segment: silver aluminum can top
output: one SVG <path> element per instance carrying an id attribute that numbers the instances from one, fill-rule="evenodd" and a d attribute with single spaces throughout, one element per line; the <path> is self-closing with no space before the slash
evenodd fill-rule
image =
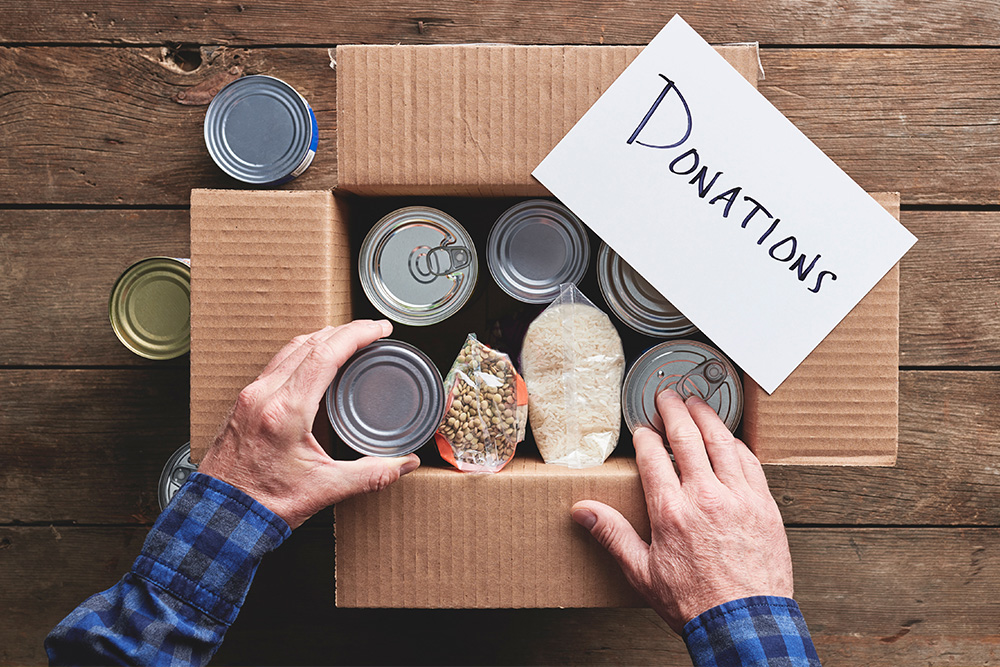
<path id="1" fill-rule="evenodd" d="M 488 240 L 488 264 L 490 272 L 501 289 L 520 301 L 537 304 L 551 302 L 559 293 L 559 284 L 568 283 L 578 284 L 585 274 L 589 263 L 590 248 L 588 235 L 585 226 L 570 210 L 560 204 L 546 200 L 537 199 L 522 202 L 510 208 L 500 216 L 492 228 Z"/>
<path id="2" fill-rule="evenodd" d="M 741 380 L 735 367 L 721 352 L 710 346 L 691 340 L 666 341 L 650 348 L 637 359 L 625 377 L 622 393 L 623 416 L 628 427 L 632 433 L 640 426 L 646 426 L 664 434 L 664 427 L 655 407 L 656 396 L 665 389 L 672 388 L 684 397 L 697 395 L 705 400 L 717 413 L 731 432 L 736 428 L 742 415 L 743 395 Z"/>
<path id="3" fill-rule="evenodd" d="M 673 338 L 686 336 L 699 330 L 646 280 L 605 243 L 602 243 L 598 255 L 598 279 L 601 291 L 610 309 L 626 324 L 638 332 L 657 338 Z"/>
<path id="4" fill-rule="evenodd" d="M 446 213 L 430 207 L 415 206 L 395 210 L 375 224 L 362 243 L 359 259 L 359 274 L 362 287 L 370 302 L 382 313 L 394 321 L 413 326 L 431 325 L 443 321 L 458 311 L 473 295 L 478 275 L 478 258 L 473 240 L 464 227 Z"/>
<path id="5" fill-rule="evenodd" d="M 197 471 L 197 465 L 190 460 L 190 443 L 186 443 L 175 451 L 168 460 L 161 473 L 158 486 L 158 501 L 161 511 L 166 507 L 177 492 L 189 478 L 192 473 Z"/>
<path id="6" fill-rule="evenodd" d="M 416 347 L 402 341 L 383 339 L 361 349 L 341 368 L 326 394 L 326 405 L 329 419 L 337 435 L 350 447 L 363 454 L 377 456 L 400 456 L 413 452 L 432 439 L 443 417 L 445 406 L 445 393 L 440 373 L 428 357 Z"/>
<path id="7" fill-rule="evenodd" d="M 218 166 L 232 177 L 247 183 L 260 185 L 286 181 L 304 171 L 315 153 L 318 135 L 313 112 L 304 98 L 291 86 L 280 79 L 263 75 L 252 75 L 240 78 L 226 85 L 213 99 L 205 116 L 204 137 L 209 153 Z"/>

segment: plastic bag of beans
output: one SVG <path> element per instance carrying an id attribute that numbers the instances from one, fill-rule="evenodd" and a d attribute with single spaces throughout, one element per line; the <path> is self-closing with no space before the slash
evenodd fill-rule
<path id="1" fill-rule="evenodd" d="M 435 438 L 441 456 L 461 471 L 470 472 L 499 472 L 514 455 L 517 444 L 524 439 L 528 413 L 526 388 L 509 357 L 479 342 L 474 334 L 470 334 L 445 380 L 445 387 L 448 392 L 446 411 Z"/>

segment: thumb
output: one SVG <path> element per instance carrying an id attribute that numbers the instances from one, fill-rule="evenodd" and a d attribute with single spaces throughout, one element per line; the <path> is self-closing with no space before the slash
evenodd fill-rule
<path id="1" fill-rule="evenodd" d="M 588 500 L 576 503 L 572 509 L 572 516 L 575 521 L 589 530 L 594 537 L 616 560 L 630 582 L 635 586 L 647 579 L 643 573 L 647 570 L 649 545 L 641 539 L 632 526 L 622 514 L 615 509 L 603 503 Z"/>
<path id="2" fill-rule="evenodd" d="M 368 456 L 352 461 L 336 461 L 328 468 L 329 490 L 328 502 L 337 503 L 357 495 L 383 490 L 402 476 L 415 470 L 421 464 L 419 459 L 414 453 L 405 457 L 385 458 Z"/>

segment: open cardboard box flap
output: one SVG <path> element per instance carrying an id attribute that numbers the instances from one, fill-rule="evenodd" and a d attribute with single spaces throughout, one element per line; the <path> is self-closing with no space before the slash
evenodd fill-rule
<path id="1" fill-rule="evenodd" d="M 241 388 L 253 380 L 275 352 L 293 336 L 351 319 L 350 197 L 343 194 L 392 195 L 526 196 L 547 194 L 529 173 L 640 50 L 636 47 L 482 46 L 357 46 L 337 48 L 339 187 L 334 191 L 193 191 L 191 201 L 192 302 L 191 443 L 194 460 L 203 456 Z M 428 464 L 379 494 L 353 499 L 336 507 L 337 605 L 366 607 L 597 607 L 641 604 L 607 554 L 568 518 L 570 505 L 586 497 L 613 504 L 647 537 L 648 522 L 634 459 L 615 456 L 599 469 L 569 470 L 521 457 L 496 476 L 471 476 Z M 744 434 L 764 462 L 892 465 L 896 452 L 898 385 L 898 266 L 876 287 L 771 397 L 747 379 Z M 756 46 L 719 47 L 720 51 L 751 83 L 759 74 Z M 875 195 L 884 206 L 898 216 L 898 195 Z"/>

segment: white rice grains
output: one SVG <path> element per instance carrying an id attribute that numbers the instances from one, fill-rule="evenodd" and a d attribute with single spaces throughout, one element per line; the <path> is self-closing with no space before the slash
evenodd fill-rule
<path id="1" fill-rule="evenodd" d="M 617 446 L 621 420 L 620 395 L 625 363 L 621 340 L 607 315 L 591 304 L 579 303 L 556 303 L 541 313 L 529 326 L 522 350 L 523 376 L 529 392 L 529 418 L 537 445 L 545 462 L 576 468 L 600 466 Z"/>

